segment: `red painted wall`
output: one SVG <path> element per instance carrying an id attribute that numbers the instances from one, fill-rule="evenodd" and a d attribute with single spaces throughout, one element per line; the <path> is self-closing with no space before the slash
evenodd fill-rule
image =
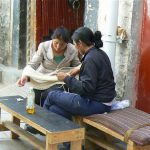
<path id="1" fill-rule="evenodd" d="M 136 106 L 137 108 L 149 113 L 150 113 L 150 3 L 148 3 L 148 0 L 145 0 L 144 5 L 143 22 L 142 33 L 141 46 L 140 48 L 141 52 L 140 57 L 139 72 L 138 82 L 137 93 L 137 97 Z"/>
<path id="2" fill-rule="evenodd" d="M 82 26 L 83 26 L 84 14 L 84 0 L 80 0 L 80 6 L 78 10 L 74 10 L 69 6 L 68 1 L 69 0 L 36 0 L 37 4 L 36 11 L 37 16 L 36 17 L 36 23 L 37 33 L 36 37 L 37 45 L 42 41 L 43 37 L 48 35 L 49 34 L 49 30 L 53 30 L 57 27 L 62 25 L 66 27 L 70 30 L 75 30 L 77 27 Z"/>

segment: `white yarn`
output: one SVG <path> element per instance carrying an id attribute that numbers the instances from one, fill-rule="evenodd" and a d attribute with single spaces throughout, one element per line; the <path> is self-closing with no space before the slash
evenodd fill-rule
<path id="1" fill-rule="evenodd" d="M 26 76 L 30 78 L 30 83 L 32 87 L 36 89 L 43 90 L 48 88 L 56 84 L 64 84 L 64 82 L 62 82 L 58 81 L 58 79 L 56 75 L 56 73 L 61 69 L 57 70 L 56 70 L 50 73 L 44 74 L 37 71 L 32 68 L 33 67 L 27 66 L 23 71 L 22 75 L 25 76 Z"/>

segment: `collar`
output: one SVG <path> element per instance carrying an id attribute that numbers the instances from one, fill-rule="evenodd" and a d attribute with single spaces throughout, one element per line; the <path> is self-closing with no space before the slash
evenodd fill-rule
<path id="1" fill-rule="evenodd" d="M 87 51 L 84 55 L 81 60 L 81 62 L 83 62 L 87 54 L 94 49 L 95 49 L 95 47 L 91 47 L 91 48 L 87 50 Z"/>

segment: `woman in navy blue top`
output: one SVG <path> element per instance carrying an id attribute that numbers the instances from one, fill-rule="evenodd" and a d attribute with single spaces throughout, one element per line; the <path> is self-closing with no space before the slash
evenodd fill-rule
<path id="1" fill-rule="evenodd" d="M 79 27 L 73 34 L 72 39 L 76 48 L 77 48 L 80 54 L 83 55 L 81 67 L 79 73 L 79 79 L 75 78 L 73 74 L 70 74 L 62 72 L 58 73 L 57 77 L 59 81 L 64 81 L 65 85 L 69 88 L 69 92 L 63 91 L 58 89 L 49 93 L 46 99 L 44 104 L 44 108 L 48 110 L 56 113 L 70 119 L 75 115 L 85 116 L 89 115 L 102 113 L 110 111 L 112 101 L 116 95 L 115 88 L 115 84 L 112 70 L 111 66 L 110 61 L 106 53 L 99 48 L 103 46 L 103 43 L 101 39 L 101 32 L 99 31 L 93 33 L 89 28 L 85 27 Z"/>

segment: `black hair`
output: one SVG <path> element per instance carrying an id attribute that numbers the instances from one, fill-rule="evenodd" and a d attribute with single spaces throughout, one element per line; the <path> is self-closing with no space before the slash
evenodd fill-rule
<path id="1" fill-rule="evenodd" d="M 51 37 L 53 39 L 57 39 L 62 40 L 67 43 L 70 41 L 70 33 L 69 32 L 65 27 L 61 26 L 61 27 L 56 28 L 53 33 Z"/>
<path id="2" fill-rule="evenodd" d="M 103 46 L 103 43 L 101 39 L 102 36 L 100 31 L 96 31 L 95 33 L 91 32 L 93 31 L 87 27 L 81 27 L 76 30 L 75 31 L 72 36 L 72 40 L 76 42 L 80 42 L 78 41 L 80 40 L 86 44 L 88 46 L 95 44 L 93 45 L 97 48 L 99 48 Z"/>

